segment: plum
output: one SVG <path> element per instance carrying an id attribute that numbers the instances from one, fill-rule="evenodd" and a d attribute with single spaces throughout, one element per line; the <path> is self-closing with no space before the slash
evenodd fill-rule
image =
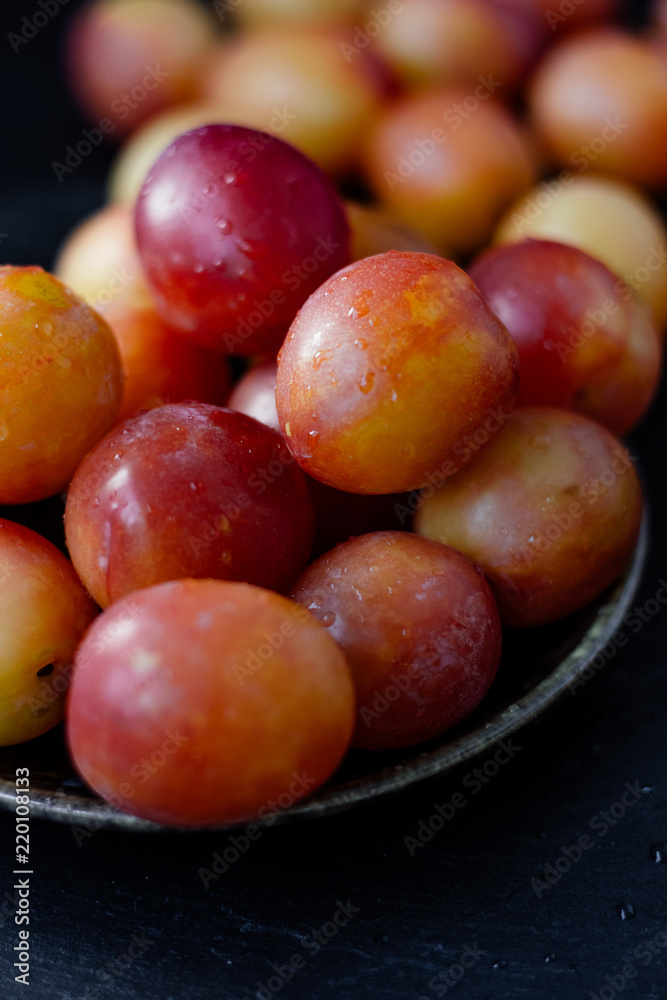
<path id="1" fill-rule="evenodd" d="M 242 581 L 284 591 L 304 567 L 311 550 L 314 531 L 312 503 L 306 482 L 280 435 L 251 418 L 219 407 L 197 403 L 165 404 L 117 425 L 83 460 L 71 484 L 65 511 L 66 541 L 72 560 L 87 588 L 103 608 L 135 589 L 186 576 Z"/>
<path id="2" fill-rule="evenodd" d="M 638 537 L 643 508 L 642 491 L 629 453 L 607 429 L 580 414 L 549 407 L 518 408 L 495 439 L 462 471 L 438 490 L 429 490 L 415 516 L 415 529 L 422 535 L 452 546 L 482 566 L 496 597 L 504 625 L 519 627 L 542 625 L 576 611 L 598 596 L 625 567 Z"/>
<path id="3" fill-rule="evenodd" d="M 186 579 L 140 590 L 104 611 L 77 650 L 68 710 L 67 735 L 71 757 L 82 776 L 107 802 L 135 815 L 164 824 L 197 827 L 270 817 L 316 789 L 335 770 L 348 747 L 354 721 L 354 691 L 346 661 L 335 641 L 301 606 L 277 594 L 241 583 Z"/>
<path id="4" fill-rule="evenodd" d="M 358 705 L 353 745 L 367 750 L 393 749 L 413 745 L 439 735 L 463 720 L 485 696 L 496 673 L 501 655 L 501 628 L 498 610 L 492 593 L 480 569 L 450 547 L 407 533 L 381 530 L 349 540 L 317 559 L 297 580 L 291 594 L 323 624 L 340 645 L 352 670 Z"/>
<path id="5" fill-rule="evenodd" d="M 451 475 L 465 463 L 470 452 L 466 439 L 477 434 L 478 441 L 487 441 L 499 430 L 513 409 L 519 378 L 518 353 L 509 333 L 485 303 L 471 279 L 454 264 L 434 255 L 395 251 L 363 259 L 336 273 L 309 298 L 293 323 L 279 355 L 276 400 L 281 427 L 291 451 L 306 472 L 330 486 L 355 493 L 392 493 L 415 489 L 440 472 Z"/>

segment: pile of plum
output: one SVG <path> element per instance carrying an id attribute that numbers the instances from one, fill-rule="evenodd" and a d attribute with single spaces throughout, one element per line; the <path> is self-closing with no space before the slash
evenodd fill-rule
<path id="1" fill-rule="evenodd" d="M 413 0 L 408 4 L 228 2 L 218 12 L 237 17 L 236 31 L 216 40 L 196 4 L 170 0 L 159 33 L 145 32 L 155 0 L 96 0 L 73 25 L 69 61 L 93 118 L 112 103 L 135 59 L 163 61 L 169 85 L 137 105 L 132 134 L 113 169 L 112 202 L 68 237 L 52 275 L 39 267 L 0 267 L 0 505 L 28 504 L 63 493 L 68 557 L 30 528 L 0 518 L 0 591 L 10 626 L 0 657 L 0 744 L 36 738 L 64 719 L 69 755 L 89 786 L 116 808 L 165 824 L 204 826 L 249 820 L 282 794 L 294 801 L 328 781 L 351 746 L 370 752 L 417 746 L 460 724 L 487 694 L 501 660 L 502 628 L 533 628 L 566 617 L 598 597 L 626 566 L 637 541 L 644 502 L 624 437 L 644 415 L 658 386 L 667 303 L 667 233 L 649 192 L 667 186 L 667 92 L 664 42 L 609 25 L 613 3 L 549 6 L 529 0 Z M 113 31 L 136 42 L 113 72 Z M 149 115 L 191 94 L 197 80 L 197 101 Z M 109 61 L 89 54 L 105 37 Z M 667 5 L 655 5 L 667 38 Z"/>

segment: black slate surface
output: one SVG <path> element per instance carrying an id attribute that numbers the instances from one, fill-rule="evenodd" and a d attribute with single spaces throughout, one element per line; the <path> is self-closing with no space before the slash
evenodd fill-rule
<path id="1" fill-rule="evenodd" d="M 53 1000 L 238 1000 L 279 996 L 289 1000 L 415 1000 L 455 995 L 472 1000 L 608 1000 L 620 994 L 640 1000 L 665 1000 L 667 994 L 667 610 L 648 619 L 593 680 L 514 741 L 520 752 L 474 795 L 462 775 L 332 819 L 266 830 L 255 843 L 224 835 L 127 835 L 100 831 L 89 834 L 35 819 L 31 823 L 30 987 L 14 983 L 15 901 L 12 891 L 14 817 L 0 813 L 0 996 Z M 60 37 L 76 3 L 71 0 L 16 54 L 5 37 L 39 6 L 31 0 L 4 9 L 0 40 L 0 259 L 50 266 L 54 250 L 74 221 L 101 203 L 110 149 L 99 149 L 59 184 L 50 166 L 86 125 L 70 106 L 58 59 Z M 637 606 L 653 599 L 667 578 L 665 448 L 667 388 L 631 444 L 645 468 L 653 514 L 653 544 Z M 406 846 L 442 804 L 467 787 L 467 804 L 422 847 Z M 225 872 L 215 854 L 229 862 Z"/>

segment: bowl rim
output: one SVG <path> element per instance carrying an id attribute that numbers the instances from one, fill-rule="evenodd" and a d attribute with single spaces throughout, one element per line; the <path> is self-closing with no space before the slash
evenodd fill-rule
<path id="1" fill-rule="evenodd" d="M 35 817 L 83 827 L 88 830 L 109 829 L 129 832 L 198 833 L 224 832 L 251 825 L 260 828 L 294 821 L 326 817 L 400 792 L 419 783 L 444 776 L 492 751 L 498 752 L 499 745 L 561 700 L 576 684 L 618 630 L 640 585 L 648 553 L 649 531 L 649 512 L 645 506 L 639 534 L 631 560 L 607 592 L 592 621 L 571 652 L 551 671 L 523 695 L 472 731 L 449 737 L 445 732 L 442 744 L 425 752 L 418 747 L 406 749 L 407 758 L 370 774 L 323 786 L 306 799 L 267 815 L 220 826 L 191 827 L 165 825 L 121 812 L 99 798 L 91 798 L 62 791 L 45 791 L 30 785 L 30 814 Z M 16 790 L 14 782 L 0 777 L 0 808 L 14 811 Z"/>

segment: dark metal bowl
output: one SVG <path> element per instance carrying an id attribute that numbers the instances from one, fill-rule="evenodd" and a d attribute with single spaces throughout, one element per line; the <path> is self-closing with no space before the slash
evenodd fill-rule
<path id="1" fill-rule="evenodd" d="M 290 822 L 329 815 L 399 791 L 425 779 L 442 776 L 497 750 L 499 742 L 510 737 L 579 685 L 587 682 L 607 659 L 603 653 L 621 627 L 640 582 L 648 546 L 648 519 L 645 515 L 637 545 L 628 568 L 598 600 L 575 615 L 539 629 L 506 631 L 502 662 L 493 686 L 480 706 L 464 722 L 440 738 L 411 749 L 390 753 L 351 751 L 334 777 L 313 795 L 278 814 L 269 821 Z M 65 747 L 61 726 L 33 741 L 0 750 L 0 806 L 12 810 L 15 804 L 15 772 L 18 767 L 30 768 L 30 815 L 85 827 L 90 830 L 114 828 L 127 831 L 158 831 L 174 829 L 117 811 L 99 798 L 76 776 Z"/>

